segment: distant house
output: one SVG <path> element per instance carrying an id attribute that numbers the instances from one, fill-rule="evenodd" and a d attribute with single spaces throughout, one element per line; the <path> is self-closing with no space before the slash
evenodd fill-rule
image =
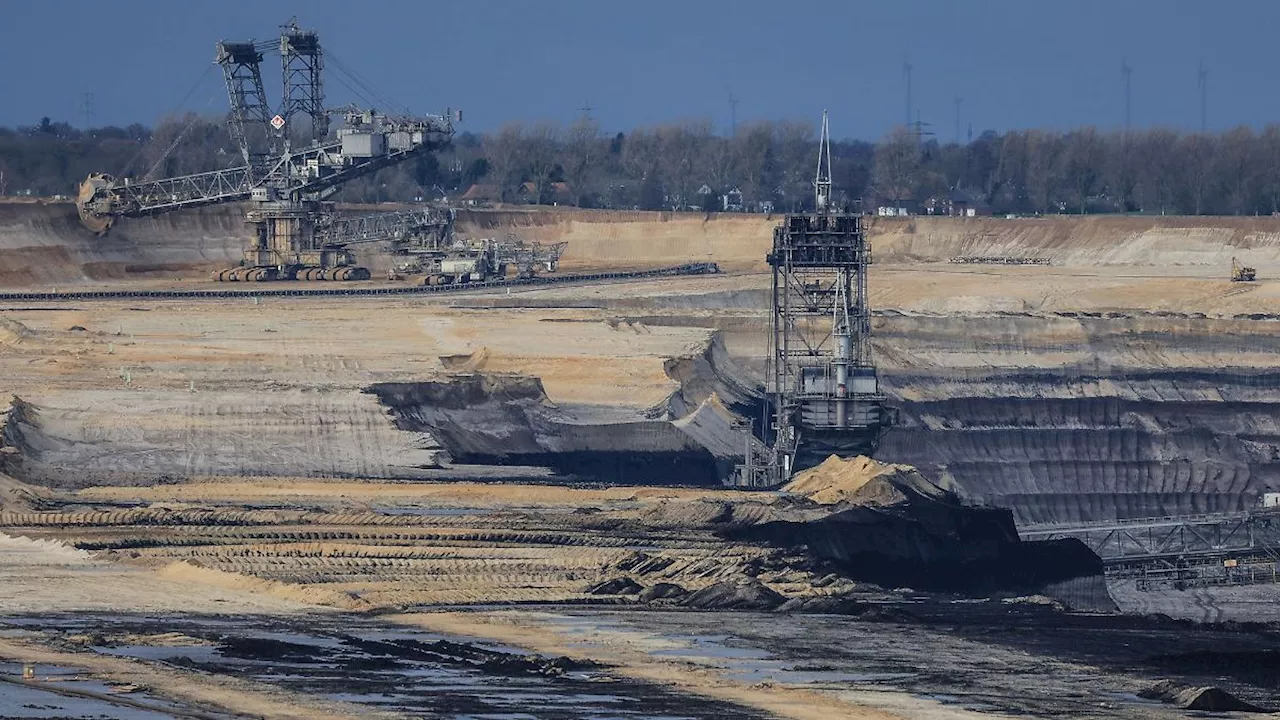
<path id="1" fill-rule="evenodd" d="M 924 205 L 925 214 L 952 217 L 973 217 L 990 214 L 990 208 L 981 197 L 962 189 L 954 189 L 946 195 L 930 197 Z"/>
<path id="2" fill-rule="evenodd" d="M 539 197 L 537 186 L 534 182 L 523 182 L 517 192 L 518 201 L 529 204 L 574 205 L 574 199 L 570 186 L 564 182 L 551 182 L 545 186 L 541 197 Z"/>
<path id="3" fill-rule="evenodd" d="M 910 216 L 922 214 L 936 214 L 929 211 L 930 203 L 936 199 L 935 207 L 947 204 L 940 198 L 931 198 L 923 200 L 907 198 L 901 198 L 897 199 L 881 196 L 877 204 L 877 215 L 884 216 Z"/>
<path id="4" fill-rule="evenodd" d="M 991 208 L 980 196 L 963 189 L 957 189 L 952 191 L 949 197 L 950 204 L 949 215 L 956 217 L 973 217 L 991 214 Z"/>
<path id="5" fill-rule="evenodd" d="M 742 212 L 746 209 L 743 199 L 743 194 L 740 188 L 735 187 L 721 196 L 722 205 L 722 210 L 726 212 Z"/>
<path id="6" fill-rule="evenodd" d="M 550 188 L 550 201 L 555 205 L 573 205 L 575 200 L 571 186 L 565 182 L 552 182 Z"/>
<path id="7" fill-rule="evenodd" d="M 501 202 L 502 198 L 501 188 L 495 184 L 474 184 L 458 199 L 461 204 L 472 207 L 482 205 L 486 205 Z"/>

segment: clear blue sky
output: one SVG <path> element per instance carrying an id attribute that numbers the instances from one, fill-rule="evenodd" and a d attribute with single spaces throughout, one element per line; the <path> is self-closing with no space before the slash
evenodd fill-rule
<path id="1" fill-rule="evenodd" d="M 608 131 L 692 117 L 707 117 L 728 128 L 731 93 L 738 99 L 737 121 L 798 116 L 815 119 L 828 106 L 834 136 L 875 139 L 905 118 L 903 57 L 911 58 L 915 104 L 944 141 L 954 136 L 954 97 L 963 95 L 962 124 L 980 130 L 1030 127 L 1121 126 L 1124 115 L 1122 61 L 1132 66 L 1132 121 L 1135 126 L 1161 124 L 1198 130 L 1201 114 L 1196 70 L 1202 60 L 1208 69 L 1210 129 L 1280 121 L 1279 45 L 1280 3 L 1274 0 L 946 0 L 841 1 L 559 0 L 470 0 L 448 3 L 419 0 L 68 0 L 59 2 L 6 0 L 0 25 L 0 125 L 34 124 L 43 115 L 82 126 L 84 93 L 93 93 L 95 124 L 153 123 L 175 108 L 210 64 L 217 39 L 269 38 L 291 16 L 320 31 L 323 44 L 385 94 L 418 112 L 464 108 L 464 129 L 491 130 L 510 120 L 571 119 L 587 104 Z M 219 76 L 211 71 L 183 109 L 220 113 L 226 104 Z M 329 105 L 355 100 L 348 90 L 330 81 Z"/>

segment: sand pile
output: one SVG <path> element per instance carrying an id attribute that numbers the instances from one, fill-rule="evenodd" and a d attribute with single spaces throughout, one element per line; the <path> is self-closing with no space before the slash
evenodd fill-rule
<path id="1" fill-rule="evenodd" d="M 26 512 L 34 510 L 42 510 L 57 504 L 53 493 L 46 488 L 30 485 L 17 480 L 7 475 L 0 473 L 0 512 Z M 0 455 L 8 454 L 4 451 L 13 450 L 6 446 L 0 449 Z"/>
<path id="2" fill-rule="evenodd" d="M 17 345 L 28 339 L 33 337 L 34 333 L 25 325 L 15 320 L 5 317 L 0 317 L 0 345 L 5 346 L 12 346 Z"/>
<path id="3" fill-rule="evenodd" d="M 77 565 L 87 563 L 91 557 L 90 553 L 57 540 L 49 539 L 34 539 L 8 535 L 0 533 L 0 552 L 12 563 L 20 562 L 26 565 Z"/>
<path id="4" fill-rule="evenodd" d="M 927 479 L 913 467 L 906 465 L 880 463 L 866 456 L 845 459 L 833 454 L 817 466 L 796 475 L 792 481 L 783 487 L 783 491 L 804 496 L 820 504 L 836 504 L 844 502 L 862 506 L 885 507 L 923 499 L 954 502 L 959 500 L 959 488 L 954 483 L 944 482 L 940 484 Z"/>
<path id="5" fill-rule="evenodd" d="M 469 353 L 452 355 L 444 355 L 438 357 L 441 365 L 447 372 L 468 373 L 473 373 L 484 369 L 490 357 L 490 350 L 486 345 L 481 347 Z"/>
<path id="6" fill-rule="evenodd" d="M 201 566 L 185 561 L 176 561 L 157 569 L 157 574 L 163 579 L 186 584 L 196 584 L 230 590 L 268 595 L 278 598 L 308 604 L 360 611 L 371 609 L 370 603 L 353 593 L 319 587 L 280 582 Z"/>

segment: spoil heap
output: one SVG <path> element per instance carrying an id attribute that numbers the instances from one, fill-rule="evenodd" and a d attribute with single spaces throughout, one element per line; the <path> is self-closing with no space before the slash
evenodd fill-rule
<path id="1" fill-rule="evenodd" d="M 872 506 L 889 506 L 910 501 L 911 496 L 920 496 L 943 502 L 951 495 L 961 498 L 961 489 L 955 483 L 946 480 L 936 483 L 924 478 L 913 466 L 881 463 L 864 456 L 847 459 L 832 454 L 821 464 L 799 474 L 782 489 L 787 492 L 804 496 L 819 504 L 830 505 L 848 501 L 855 505 Z"/>
<path id="2" fill-rule="evenodd" d="M 849 577 L 885 586 L 972 592 L 1035 592 L 1060 599 L 1073 606 L 1100 609 L 1115 608 L 1106 590 L 1099 558 L 1079 541 L 1021 542 L 1009 510 L 965 504 L 956 487 L 946 487 L 930 481 L 910 466 L 882 464 L 863 456 L 846 460 L 835 457 L 800 475 L 784 489 L 830 509 L 817 517 L 802 505 L 782 513 L 782 518 L 728 531 L 731 538 L 760 540 L 776 546 L 807 549 L 813 555 L 839 567 Z"/>

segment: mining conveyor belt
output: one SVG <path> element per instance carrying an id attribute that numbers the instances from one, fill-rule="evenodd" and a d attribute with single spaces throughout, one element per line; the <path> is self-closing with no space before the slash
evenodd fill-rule
<path id="1" fill-rule="evenodd" d="M 1106 575 L 1111 578 L 1137 578 L 1139 591 L 1169 587 L 1185 588 L 1280 581 L 1280 508 L 1256 508 L 1247 511 L 1206 515 L 1142 518 L 1086 523 L 1031 525 L 1019 527 L 1019 535 L 1023 540 L 1078 539 L 1101 557 Z"/>
<path id="2" fill-rule="evenodd" d="M 414 295 L 520 287 L 533 287 L 560 284 L 710 274 L 720 272 L 715 263 L 693 263 L 677 266 L 652 270 L 541 276 L 530 278 L 485 281 L 448 285 L 414 285 L 383 287 L 344 287 L 339 285 L 328 287 L 316 287 L 297 282 L 253 283 L 253 288 L 206 290 L 88 290 L 61 292 L 0 292 L 0 301 L 34 301 L 146 299 L 205 299 L 267 297 L 370 296 Z"/>

